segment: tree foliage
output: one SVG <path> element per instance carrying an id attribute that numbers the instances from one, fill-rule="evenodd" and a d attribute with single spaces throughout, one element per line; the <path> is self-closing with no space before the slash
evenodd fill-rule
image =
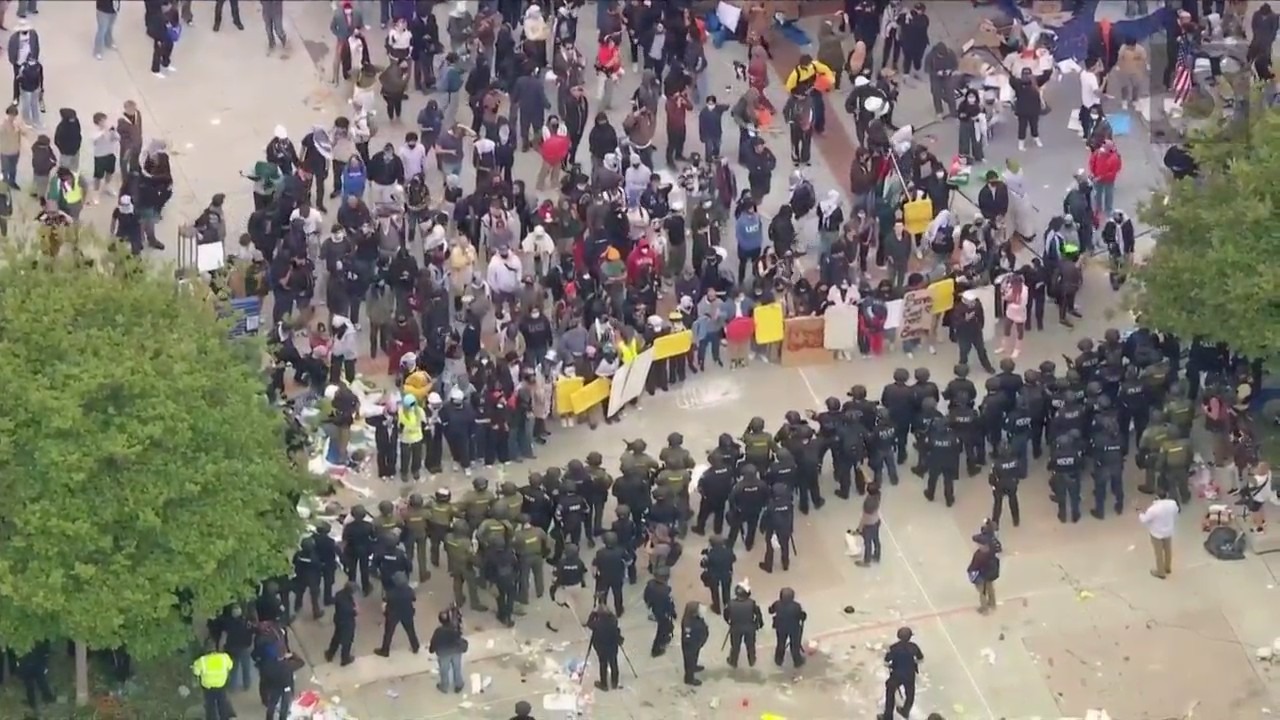
<path id="1" fill-rule="evenodd" d="M 260 372 L 228 338 L 228 324 L 199 293 L 178 292 L 172 278 L 104 258 L 93 267 L 17 251 L 0 260 L 0 491 L 0 635 L 8 645 L 23 648 L 43 638 L 69 638 L 99 649 L 126 645 L 138 657 L 156 657 L 185 646 L 192 636 L 176 603 L 176 590 L 190 591 L 190 610 L 199 618 L 248 595 L 260 579 L 286 571 L 300 522 L 287 496 L 305 487 L 305 475 L 290 467 L 283 454 L 281 417 L 263 401 Z"/>
<path id="2" fill-rule="evenodd" d="M 1154 250 L 1138 272 L 1142 290 L 1135 303 L 1145 325 L 1174 333 L 1188 339 L 1198 336 L 1228 344 L 1237 352 L 1270 361 L 1280 353 L 1280 237 L 1280 113 L 1260 113 L 1245 127 L 1193 141 L 1192 152 L 1201 169 L 1200 178 L 1177 181 L 1165 193 L 1157 193 L 1143 212 L 1143 219 L 1153 228 L 1156 240 Z"/>

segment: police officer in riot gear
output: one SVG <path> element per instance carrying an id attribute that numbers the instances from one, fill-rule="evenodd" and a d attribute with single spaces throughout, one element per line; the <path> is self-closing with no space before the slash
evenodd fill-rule
<path id="1" fill-rule="evenodd" d="M 713 532 L 718 535 L 724 531 L 725 507 L 734 483 L 733 471 L 726 466 L 723 456 L 713 451 L 707 455 L 711 466 L 703 472 L 698 483 L 698 490 L 700 501 L 693 532 L 699 535 L 705 535 L 707 520 L 714 517 Z"/>
<path id="2" fill-rule="evenodd" d="M 729 624 L 729 638 L 730 650 L 727 662 L 733 668 L 737 668 L 741 650 L 745 644 L 748 665 L 754 668 L 756 660 L 756 634 L 763 626 L 763 616 L 757 603 L 752 599 L 748 590 L 740 585 L 734 588 L 734 598 L 726 605 L 725 616 Z"/>
<path id="3" fill-rule="evenodd" d="M 643 526 L 635 522 L 632 511 L 625 505 L 620 505 L 615 508 L 615 519 L 611 525 L 610 530 L 617 539 L 618 546 L 622 552 L 628 583 L 634 585 L 637 581 L 637 571 L 636 566 L 637 552 L 644 536 Z"/>
<path id="4" fill-rule="evenodd" d="M 555 505 L 544 487 L 543 475 L 537 471 L 529 473 L 526 485 L 520 489 L 523 497 L 522 512 L 528 515 L 532 524 L 546 531 L 550 531 L 554 513 Z"/>
<path id="5" fill-rule="evenodd" d="M 895 429 L 895 464 L 904 464 L 907 459 L 907 448 L 915 413 L 914 394 L 908 383 L 909 377 L 908 371 L 898 367 L 893 374 L 893 382 L 885 386 L 881 395 L 881 407 L 888 409 L 889 419 Z"/>
<path id="6" fill-rule="evenodd" d="M 768 611 L 772 617 L 772 623 L 776 636 L 774 659 L 775 665 L 782 666 L 786 653 L 789 647 L 794 669 L 803 667 L 805 660 L 802 652 L 804 624 L 808 616 L 799 602 L 795 601 L 795 593 L 792 588 L 786 587 L 780 590 L 779 599 L 771 604 Z"/>
<path id="7" fill-rule="evenodd" d="M 334 590 L 339 553 L 337 544 L 331 535 L 331 527 L 328 522 L 320 521 L 316 525 L 311 536 L 314 543 L 317 559 L 320 565 L 321 581 L 323 602 L 325 606 L 333 605 L 334 599 Z"/>
<path id="8" fill-rule="evenodd" d="M 733 472 L 736 478 L 743 460 L 743 454 L 741 446 L 734 440 L 733 436 L 728 433 L 722 433 L 717 440 L 717 446 L 709 453 L 719 455 L 724 461 L 725 466 Z"/>
<path id="9" fill-rule="evenodd" d="M 487 479 L 477 477 L 472 480 L 472 490 L 468 491 L 463 497 L 460 504 L 465 519 L 469 527 L 477 528 L 487 515 L 496 498 L 488 489 L 489 484 Z"/>
<path id="10" fill-rule="evenodd" d="M 1015 360 L 1006 357 L 998 363 L 999 371 L 994 377 L 1000 390 L 1005 394 L 1007 403 L 1006 407 L 1014 402 L 1023 385 L 1023 377 L 1017 374 Z"/>
<path id="11" fill-rule="evenodd" d="M 743 536 L 745 549 L 750 552 L 753 548 L 760 517 L 768 498 L 769 489 L 760 477 L 754 465 L 745 463 L 741 470 L 742 478 L 734 488 L 730 495 L 730 528 L 728 543 L 732 548 L 740 534 Z"/>
<path id="12" fill-rule="evenodd" d="M 556 593 L 558 589 L 566 587 L 577 587 L 586 588 L 586 567 L 579 555 L 579 551 L 577 545 L 569 544 L 564 549 L 563 556 L 553 569 L 553 581 L 549 590 L 549 594 L 553 602 L 557 602 Z"/>
<path id="13" fill-rule="evenodd" d="M 427 581 L 431 575 L 428 569 L 428 514 L 423 497 L 419 493 L 414 493 L 409 496 L 408 505 L 404 514 L 404 529 L 405 533 L 403 545 L 410 554 L 410 560 L 416 563 L 418 570 L 418 579 L 419 583 Z"/>
<path id="14" fill-rule="evenodd" d="M 891 485 L 897 485 L 898 481 L 896 449 L 897 445 L 897 429 L 893 421 L 889 408 L 882 406 L 877 409 L 875 423 L 868 441 L 868 462 L 872 475 L 872 484 L 880 488 L 886 474 Z"/>
<path id="15" fill-rule="evenodd" d="M 960 457 L 961 453 L 960 441 L 954 429 L 944 420 L 940 419 L 932 422 L 925 441 L 928 445 L 927 456 L 927 484 L 923 495 L 930 501 L 934 501 L 938 480 L 942 478 L 945 503 L 949 507 L 955 503 L 954 484 L 959 476 Z"/>
<path id="16" fill-rule="evenodd" d="M 1008 444 L 998 448 L 993 456 L 993 461 L 989 479 L 993 495 L 993 507 L 990 518 L 997 525 L 1001 519 L 1004 503 L 1008 501 L 1012 524 L 1016 527 L 1020 524 L 1020 511 L 1017 494 L 1019 483 L 1025 476 L 1025 467 Z"/>
<path id="17" fill-rule="evenodd" d="M 993 448 L 1002 442 L 1004 419 L 1010 404 L 1008 395 L 1004 392 L 998 378 L 992 377 L 986 380 L 984 384 L 985 393 L 978 407 L 979 423 L 981 428 L 982 438 L 978 440 L 974 449 L 978 470 L 986 463 L 985 452 L 988 444 Z"/>
<path id="18" fill-rule="evenodd" d="M 373 524 L 369 521 L 367 512 L 363 506 L 357 505 L 351 509 L 351 520 L 343 527 L 342 538 L 344 572 L 348 578 L 361 584 L 364 596 L 368 596 L 372 591 L 372 585 L 370 577 L 370 557 L 372 553 L 375 537 Z"/>
<path id="19" fill-rule="evenodd" d="M 954 366 L 953 370 L 955 377 L 948 382 L 942 393 L 942 397 L 947 401 L 950 407 L 958 404 L 973 403 L 978 395 L 976 387 L 973 382 L 969 379 L 970 369 L 967 364 L 961 363 Z"/>
<path id="20" fill-rule="evenodd" d="M 897 641 L 888 648 L 885 657 L 885 663 L 889 669 L 889 676 L 885 683 L 884 713 L 877 720 L 893 720 L 895 707 L 903 718 L 909 718 L 914 705 L 916 680 L 920 663 L 925 659 L 920 649 L 912 640 L 913 634 L 910 628 L 904 627 L 897 631 Z M 902 707 L 897 707 L 897 692 L 902 689 L 904 700 Z"/>
<path id="21" fill-rule="evenodd" d="M 1193 460 L 1193 450 L 1189 439 L 1178 425 L 1172 423 L 1168 424 L 1168 435 L 1159 452 L 1158 465 L 1160 485 L 1170 497 L 1180 501 L 1184 505 L 1191 501 L 1191 493 L 1189 487 L 1190 470 Z"/>
<path id="22" fill-rule="evenodd" d="M 771 573 L 773 569 L 774 545 L 772 541 L 776 538 L 781 552 L 781 567 L 784 572 L 789 570 L 790 558 L 793 540 L 794 518 L 794 508 L 791 489 L 780 482 L 772 486 L 772 495 L 761 517 L 761 523 L 766 547 L 764 559 L 758 566 L 766 572 Z"/>
<path id="23" fill-rule="evenodd" d="M 668 446 L 661 451 L 658 459 L 662 466 L 679 470 L 692 470 L 696 464 L 691 454 L 683 446 L 684 439 L 682 434 L 678 432 L 669 433 L 667 440 Z"/>
<path id="24" fill-rule="evenodd" d="M 658 657 L 664 654 L 674 635 L 676 608 L 669 583 L 670 569 L 664 565 L 654 570 L 654 576 L 646 586 L 643 598 L 657 625 L 651 648 L 651 657 Z"/>
<path id="25" fill-rule="evenodd" d="M 972 477 L 978 473 L 985 462 L 985 435 L 979 421 L 978 413 L 973 406 L 973 397 L 967 394 L 968 390 L 960 387 L 952 396 L 948 410 L 946 421 L 953 428 L 961 443 L 965 458 L 968 475 Z"/>
<path id="26" fill-rule="evenodd" d="M 811 502 L 814 509 L 820 509 L 825 503 L 820 491 L 819 482 L 821 463 L 822 444 L 811 427 L 806 423 L 794 428 L 790 434 L 788 446 L 797 464 L 797 474 L 796 485 L 798 493 L 798 506 L 801 514 L 808 514 Z"/>
<path id="27" fill-rule="evenodd" d="M 745 457 L 745 462 L 752 464 L 757 468 L 767 468 L 772 461 L 772 457 L 778 447 L 772 436 L 765 432 L 765 424 L 763 418 L 755 417 L 750 420 L 742 439 Z"/>
<path id="28" fill-rule="evenodd" d="M 854 418 L 863 425 L 864 429 L 869 432 L 875 424 L 877 407 L 876 403 L 868 399 L 867 388 L 861 384 L 852 386 L 847 394 L 850 399 L 846 410 L 851 411 Z"/>
<path id="29" fill-rule="evenodd" d="M 1050 468 L 1050 487 L 1058 508 L 1058 518 L 1061 523 L 1067 523 L 1068 505 L 1070 505 L 1071 523 L 1079 522 L 1081 515 L 1080 506 L 1083 463 L 1082 453 L 1078 443 L 1079 433 L 1073 430 L 1055 437 L 1051 453 Z"/>
<path id="30" fill-rule="evenodd" d="M 583 526 L 590 512 L 590 508 L 585 499 L 578 493 L 578 488 L 573 484 L 567 482 L 554 515 L 555 520 L 553 561 L 560 559 L 565 543 L 571 543 L 577 545 L 581 543 Z M 594 545 L 594 540 L 589 540 L 590 544 Z"/>
<path id="31" fill-rule="evenodd" d="M 599 452 L 591 451 L 586 458 L 587 465 L 586 472 L 589 481 L 578 489 L 589 503 L 591 510 L 587 530 L 590 545 L 594 548 L 594 538 L 603 534 L 603 513 L 609 493 L 614 483 L 614 479 L 603 466 L 603 458 Z"/>
<path id="32" fill-rule="evenodd" d="M 439 488 L 434 493 L 432 497 L 426 504 L 427 528 L 427 533 L 429 544 L 429 553 L 432 566 L 440 567 L 440 553 L 456 514 L 452 501 L 451 491 L 446 488 Z"/>
<path id="33" fill-rule="evenodd" d="M 392 533 L 386 533 L 379 540 L 379 549 L 375 560 L 379 579 L 382 584 L 384 593 L 389 589 L 389 583 L 396 574 L 404 574 L 406 578 L 412 570 L 412 564 L 395 537 Z"/>
<path id="34" fill-rule="evenodd" d="M 604 547 L 598 550 L 592 561 L 595 580 L 595 594 L 603 600 L 612 592 L 615 614 L 620 618 L 623 613 L 622 587 L 627 565 L 626 551 L 618 546 L 618 537 L 612 532 L 607 532 L 603 537 Z"/>
<path id="35" fill-rule="evenodd" d="M 465 520 L 458 519 L 454 521 L 451 531 L 446 539 L 445 546 L 447 569 L 452 579 L 454 603 L 460 607 L 464 601 L 464 589 L 469 597 L 471 610 L 481 612 L 488 611 L 487 607 L 480 602 L 478 591 L 477 562 L 472 542 L 471 531 Z"/>
<path id="36" fill-rule="evenodd" d="M 785 448 L 778 448 L 773 461 L 765 473 L 766 481 L 771 486 L 782 484 L 792 493 L 796 490 L 798 482 L 797 475 L 797 465 L 789 450 Z"/>
<path id="37" fill-rule="evenodd" d="M 716 534 L 711 537 L 709 546 L 702 552 L 700 579 L 710 592 L 712 613 L 719 615 L 729 600 L 729 591 L 732 580 L 736 555 L 722 536 Z"/>
<path id="38" fill-rule="evenodd" d="M 1147 387 L 1140 377 L 1138 368 L 1134 365 L 1130 365 L 1125 368 L 1118 392 L 1119 410 L 1119 427 L 1126 449 L 1135 448 L 1147 427 L 1151 405 Z"/>
<path id="39" fill-rule="evenodd" d="M 1033 370 L 1028 370 L 1024 375 L 1024 383 L 1019 396 L 1025 405 L 1027 416 L 1031 419 L 1029 440 L 1031 447 L 1031 456 L 1036 459 L 1041 458 L 1043 453 L 1043 443 L 1046 438 L 1046 432 L 1049 410 L 1047 391 L 1040 372 Z"/>
<path id="40" fill-rule="evenodd" d="M 867 451 L 866 427 L 859 419 L 846 415 L 844 421 L 838 429 L 836 450 L 833 455 L 834 476 L 838 486 L 834 494 L 841 499 L 848 499 L 850 495 L 850 485 L 853 484 L 859 495 L 865 494 L 865 476 L 862 471 L 861 466 L 866 459 Z"/>
<path id="41" fill-rule="evenodd" d="M 913 421 L 913 432 L 916 436 L 917 458 L 917 465 L 911 468 L 912 472 L 921 477 L 925 477 L 928 471 L 928 458 L 930 449 L 929 438 L 934 424 L 945 423 L 945 418 L 937 408 L 937 401 L 932 398 L 926 398 L 923 402 Z"/>
<path id="42" fill-rule="evenodd" d="M 1102 358 L 1094 349 L 1094 344 L 1091 339 L 1085 338 L 1076 343 L 1079 353 L 1074 359 L 1068 359 L 1070 367 L 1078 373 L 1083 382 L 1087 383 L 1093 380 L 1101 364 Z"/>
<path id="43" fill-rule="evenodd" d="M 1019 393 L 1015 398 L 1005 415 L 1004 426 L 1005 442 L 1001 444 L 1006 447 L 1018 461 L 1023 478 L 1028 471 L 1028 448 L 1029 438 L 1032 431 L 1032 420 L 1028 411 L 1025 398 Z"/>
<path id="44" fill-rule="evenodd" d="M 633 467 L 618 479 L 613 488 L 613 493 L 620 506 L 628 506 L 632 520 L 637 526 L 643 526 L 651 504 L 651 489 L 649 480 L 639 468 Z"/>
<path id="45" fill-rule="evenodd" d="M 517 559 L 516 602 L 524 606 L 529 603 L 529 586 L 532 578 L 536 598 L 541 598 L 544 591 L 544 569 L 546 560 L 551 554 L 551 541 L 545 530 L 532 524 L 528 515 L 522 513 L 518 517 L 512 540 Z"/>
<path id="46" fill-rule="evenodd" d="M 1149 412 L 1149 423 L 1138 441 L 1138 448 L 1136 458 L 1136 463 L 1139 468 L 1144 470 L 1145 476 L 1144 483 L 1138 486 L 1137 490 L 1145 494 L 1151 494 L 1155 492 L 1160 474 L 1159 462 L 1160 458 L 1160 452 L 1170 434 L 1170 426 L 1166 423 L 1162 410 L 1156 409 Z"/>
<path id="47" fill-rule="evenodd" d="M 309 593 L 313 619 L 319 619 L 325 614 L 321 609 L 320 587 L 321 573 L 314 537 L 308 536 L 303 538 L 298 549 L 294 554 L 292 560 L 294 575 L 294 614 L 301 611 L 304 593 Z"/>
<path id="48" fill-rule="evenodd" d="M 1104 417 L 1092 438 L 1094 494 L 1094 507 L 1091 513 L 1096 519 L 1103 519 L 1105 515 L 1104 506 L 1109 487 L 1114 498 L 1114 509 L 1117 514 L 1122 513 L 1124 492 L 1123 483 L 1123 471 L 1127 449 L 1124 444 L 1117 421 L 1111 417 Z"/>
<path id="49" fill-rule="evenodd" d="M 828 397 L 824 402 L 824 410 L 818 414 L 809 413 L 818 424 L 818 437 L 822 444 L 819 460 L 824 461 L 828 452 L 832 454 L 834 463 L 838 447 L 837 434 L 843 421 L 840 401 L 834 397 Z"/>

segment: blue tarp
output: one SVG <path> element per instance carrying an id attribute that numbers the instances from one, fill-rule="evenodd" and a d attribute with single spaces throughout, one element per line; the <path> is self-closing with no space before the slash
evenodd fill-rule
<path id="1" fill-rule="evenodd" d="M 1056 60 L 1072 59 L 1082 62 L 1088 54 L 1089 40 L 1093 33 L 1097 21 L 1096 16 L 1100 0 L 1083 0 L 1070 20 L 1058 27 L 1048 27 L 1057 34 L 1057 42 L 1054 55 Z M 1113 22 L 1113 33 L 1117 41 L 1124 38 L 1131 38 L 1139 42 L 1165 30 L 1174 20 L 1175 14 L 1165 6 L 1143 17 Z M 1017 5 L 1015 0 L 997 0 L 997 5 L 1007 15 L 1023 23 L 1027 22 L 1028 18 Z"/>

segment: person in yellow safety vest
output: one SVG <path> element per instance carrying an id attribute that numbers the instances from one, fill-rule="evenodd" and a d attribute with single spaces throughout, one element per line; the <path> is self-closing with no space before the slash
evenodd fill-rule
<path id="1" fill-rule="evenodd" d="M 397 419 L 399 434 L 399 473 L 401 481 L 408 482 L 411 473 L 415 482 L 420 479 L 424 455 L 424 426 L 427 420 L 425 412 L 420 406 L 415 395 L 405 391 L 401 398 L 401 406 L 398 412 Z"/>
<path id="2" fill-rule="evenodd" d="M 812 56 L 805 54 L 800 57 L 796 66 L 786 79 L 785 86 L 789 93 L 796 93 L 798 88 L 807 91 L 812 88 L 820 76 L 826 77 L 827 88 L 833 87 L 835 75 L 831 68 L 819 61 L 814 60 Z"/>
<path id="3" fill-rule="evenodd" d="M 620 359 L 623 365 L 630 364 L 637 357 L 640 352 L 640 341 L 634 336 L 628 339 L 618 341 L 618 348 Z"/>
<path id="4" fill-rule="evenodd" d="M 201 685 L 203 696 L 206 720 L 229 720 L 236 716 L 226 693 L 226 687 L 233 665 L 231 657 L 226 653 L 218 650 L 214 644 L 208 643 L 204 654 L 195 660 L 192 666 L 192 671 Z"/>

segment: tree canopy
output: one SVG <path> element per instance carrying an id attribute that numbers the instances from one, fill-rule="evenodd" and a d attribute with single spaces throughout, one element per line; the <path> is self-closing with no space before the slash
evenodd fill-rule
<path id="1" fill-rule="evenodd" d="M 1244 127 L 1193 140 L 1190 148 L 1200 168 L 1199 177 L 1175 181 L 1167 191 L 1155 194 L 1142 217 L 1153 228 L 1156 240 L 1155 248 L 1137 274 L 1142 288 L 1134 303 L 1144 325 L 1174 333 L 1188 340 L 1198 336 L 1213 341 L 1228 343 L 1235 352 L 1272 361 L 1280 351 L 1280 236 L 1280 113 L 1262 112 Z"/>
<path id="2" fill-rule="evenodd" d="M 16 251 L 0 260 L 0 489 L 0 637 L 18 650 L 42 639 L 68 638 L 98 649 L 126 645 L 135 657 L 157 657 L 186 646 L 192 636 L 179 611 L 176 592 L 183 590 L 196 617 L 214 615 L 224 604 L 247 597 L 262 578 L 286 572 L 290 552 L 299 538 L 300 521 L 288 497 L 306 486 L 306 475 L 288 465 L 282 446 L 282 417 L 262 399 L 262 374 L 228 336 L 228 325 L 201 294 L 178 291 L 171 276 L 104 259 L 93 266 Z"/>

